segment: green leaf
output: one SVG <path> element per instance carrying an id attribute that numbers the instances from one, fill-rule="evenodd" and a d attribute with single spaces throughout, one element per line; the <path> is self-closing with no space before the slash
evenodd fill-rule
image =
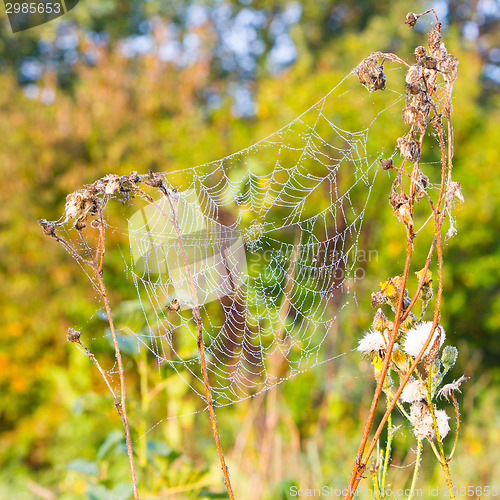
<path id="1" fill-rule="evenodd" d="M 172 461 L 176 459 L 183 454 L 176 450 L 175 450 L 170 447 L 165 443 L 161 441 L 149 441 L 147 445 L 148 455 L 150 459 L 153 459 L 153 455 L 158 455 L 167 458 Z"/>
<path id="2" fill-rule="evenodd" d="M 66 465 L 66 470 L 73 470 L 85 474 L 98 477 L 99 468 L 97 462 L 84 459 L 76 459 L 72 461 Z"/>
<path id="3" fill-rule="evenodd" d="M 114 489 L 109 489 L 102 485 L 89 482 L 87 488 L 86 492 L 89 500 L 127 500 L 131 497 L 133 492 L 132 487 L 130 483 L 119 483 L 112 488 Z"/>
<path id="4" fill-rule="evenodd" d="M 138 354 L 137 342 L 133 336 L 116 333 L 118 344 L 121 352 L 130 355 L 134 355 Z M 107 328 L 108 340 L 112 348 L 113 346 L 113 341 L 110 330 Z"/>
<path id="5" fill-rule="evenodd" d="M 96 458 L 99 460 L 103 459 L 110 449 L 114 446 L 119 443 L 123 440 L 123 432 L 119 430 L 114 430 L 109 433 L 104 441 L 99 448 Z"/>

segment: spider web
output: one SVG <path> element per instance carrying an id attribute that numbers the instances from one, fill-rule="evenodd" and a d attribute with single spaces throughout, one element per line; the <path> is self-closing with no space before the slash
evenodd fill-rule
<path id="1" fill-rule="evenodd" d="M 147 203 L 128 219 L 128 234 L 131 251 L 126 263 L 145 322 L 140 329 L 129 329 L 141 346 L 149 349 L 160 362 L 168 365 L 205 401 L 193 310 L 194 301 L 190 280 L 194 285 L 201 315 L 208 371 L 214 406 L 229 405 L 253 396 L 333 358 L 323 347 L 340 312 L 356 306 L 354 290 L 359 277 L 358 247 L 365 215 L 385 144 L 393 150 L 394 141 L 387 132 L 387 117 L 380 121 L 405 96 L 388 88 L 382 112 L 373 94 L 361 88 L 352 73 L 334 89 L 295 120 L 258 143 L 222 159 L 191 168 L 163 173 L 164 184 L 170 188 L 181 235 L 180 242 L 173 224 L 164 214 L 173 214 L 166 198 L 158 199 L 155 206 Z M 351 123 L 354 103 L 363 115 L 358 130 L 344 130 L 338 125 L 348 119 Z M 178 311 L 165 308 L 173 301 L 180 304 Z M 189 270 L 185 265 L 183 249 L 189 262 Z"/>
<path id="2" fill-rule="evenodd" d="M 206 403 L 193 308 L 196 297 L 201 317 L 208 375 L 214 407 L 225 406 L 251 398 L 317 366 L 346 355 L 357 344 L 354 337 L 346 350 L 331 345 L 338 333 L 339 317 L 352 317 L 357 307 L 356 289 L 364 276 L 364 259 L 359 259 L 365 217 L 369 209 L 373 220 L 378 201 L 373 196 L 380 158 L 394 155 L 396 139 L 402 132 L 400 113 L 406 96 L 400 91 L 404 68 L 386 71 L 389 76 L 386 91 L 372 93 L 360 85 L 354 71 L 304 113 L 273 134 L 247 148 L 226 157 L 202 165 L 160 173 L 172 203 L 155 191 L 155 200 L 135 197 L 130 204 L 109 203 L 105 222 L 108 256 L 111 243 L 126 239 L 126 250 L 118 243 L 125 269 L 120 279 L 129 283 L 134 296 L 114 307 L 113 317 L 123 349 L 133 344 L 152 353 L 167 375 L 176 374 Z M 57 222 L 81 254 L 88 253 L 89 247 L 67 222 Z M 97 293 L 101 297 L 95 277 L 78 261 Z M 113 207 L 122 206 L 118 224 L 114 222 Z M 178 223 L 179 238 L 172 220 Z"/>

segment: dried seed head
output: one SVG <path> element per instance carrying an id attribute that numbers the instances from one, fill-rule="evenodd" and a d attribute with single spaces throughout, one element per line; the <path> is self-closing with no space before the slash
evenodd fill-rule
<path id="1" fill-rule="evenodd" d="M 55 224 L 52 222 L 50 222 L 45 219 L 39 219 L 38 222 L 42 229 L 45 235 L 50 236 L 56 236 L 55 229 Z"/>
<path id="2" fill-rule="evenodd" d="M 380 162 L 381 168 L 384 170 L 388 170 L 394 168 L 393 160 L 392 158 L 388 158 L 386 159 L 381 159 Z"/>
<path id="3" fill-rule="evenodd" d="M 371 307 L 373 308 L 379 305 L 385 304 L 387 301 L 387 299 L 383 291 L 378 291 L 380 292 L 373 292 L 371 295 Z"/>
<path id="4" fill-rule="evenodd" d="M 458 63 L 458 59 L 454 56 L 451 54 L 444 56 L 443 60 L 439 61 L 437 65 L 437 69 L 442 72 L 445 73 L 452 73 L 456 72 L 457 67 Z"/>
<path id="5" fill-rule="evenodd" d="M 414 428 L 414 434 L 420 438 L 427 438 L 431 440 L 435 437 L 434 420 L 427 402 L 418 401 L 412 404 L 410 411 L 410 420 Z M 448 422 L 449 418 L 444 410 L 437 410 L 434 406 L 434 412 L 440 439 L 444 439 L 448 433 L 450 429 Z"/>
<path id="6" fill-rule="evenodd" d="M 417 46 L 414 52 L 414 53 L 416 57 L 417 63 L 422 63 L 425 61 L 426 57 L 427 56 L 425 47 L 421 46 Z"/>
<path id="7" fill-rule="evenodd" d="M 397 210 L 400 206 L 408 202 L 409 200 L 408 196 L 405 194 L 400 194 L 393 192 L 389 198 L 389 201 L 393 209 L 393 210 Z"/>
<path id="8" fill-rule="evenodd" d="M 425 196 L 425 193 L 429 183 L 429 180 L 427 176 L 426 176 L 421 172 L 420 172 L 417 178 L 416 187 L 416 195 L 418 199 L 419 199 Z"/>
<path id="9" fill-rule="evenodd" d="M 405 224 L 405 225 L 410 227 L 413 226 L 413 222 L 412 215 L 409 203 L 404 203 L 406 204 L 401 205 L 395 213 L 399 220 Z"/>
<path id="10" fill-rule="evenodd" d="M 121 179 L 118 175 L 112 174 L 108 174 L 94 183 L 94 185 L 97 190 L 98 191 L 108 195 L 111 195 L 119 191 L 121 186 Z"/>
<path id="11" fill-rule="evenodd" d="M 397 145 L 400 150 L 401 155 L 409 160 L 414 163 L 418 162 L 420 155 L 420 149 L 418 143 L 412 139 L 408 137 L 401 137 L 397 139 Z"/>
<path id="12" fill-rule="evenodd" d="M 370 91 L 381 90 L 385 90 L 386 80 L 386 76 L 383 70 L 383 66 L 381 65 L 379 66 L 375 60 L 364 60 L 355 70 L 361 84 L 370 86 Z"/>
<path id="13" fill-rule="evenodd" d="M 403 109 L 402 114 L 403 120 L 406 125 L 412 125 L 416 123 L 416 117 L 418 112 L 417 108 L 407 103 Z"/>
<path id="14" fill-rule="evenodd" d="M 129 175 L 128 173 L 127 180 L 130 182 L 134 184 L 140 181 L 140 178 L 137 172 L 136 171 L 132 171 Z"/>
<path id="15" fill-rule="evenodd" d="M 150 169 L 148 178 L 145 182 L 152 187 L 159 188 L 163 186 L 163 179 L 161 175 L 153 172 Z"/>
<path id="16" fill-rule="evenodd" d="M 457 198 L 460 202 L 464 203 L 464 198 L 461 189 L 461 185 L 459 182 L 451 181 L 448 186 L 446 197 L 446 201 L 450 202 L 454 199 L 452 198 Z"/>
<path id="17" fill-rule="evenodd" d="M 419 17 L 418 15 L 412 12 L 409 12 L 406 16 L 406 21 L 403 23 L 408 25 L 413 28 L 416 24 L 417 21 Z"/>
<path id="18" fill-rule="evenodd" d="M 171 302 L 171 303 L 166 306 L 166 309 L 169 311 L 178 311 L 180 308 L 180 303 L 178 299 L 176 298 L 174 298 Z"/>
<path id="19" fill-rule="evenodd" d="M 408 195 L 402 194 L 392 193 L 390 197 L 389 196 L 389 201 L 393 209 L 394 213 L 405 225 L 409 226 L 413 226 L 413 221 L 409 201 Z"/>
<path id="20" fill-rule="evenodd" d="M 424 65 L 426 69 L 436 69 L 437 67 L 438 60 L 436 58 L 429 56 L 425 58 Z"/>
<path id="21" fill-rule="evenodd" d="M 95 195 L 95 189 L 87 188 L 70 194 L 66 197 L 65 212 L 65 223 L 70 219 L 76 219 L 75 228 L 78 223 L 79 227 L 83 222 L 89 213 L 94 214 L 97 209 L 97 199 Z M 85 226 L 83 225 L 80 229 Z"/>
<path id="22" fill-rule="evenodd" d="M 425 128 L 427 122 L 427 118 L 431 109 L 430 101 L 430 97 L 427 92 L 422 90 L 416 95 L 412 96 L 411 103 L 420 112 L 420 116 L 416 118 L 418 124 L 421 128 Z"/>
<path id="23" fill-rule="evenodd" d="M 67 335 L 67 341 L 70 342 L 80 343 L 81 332 L 78 331 L 72 328 L 68 328 Z"/>
<path id="24" fill-rule="evenodd" d="M 74 227 L 79 231 L 83 230 L 86 226 L 86 222 L 82 219 L 80 219 L 76 221 Z"/>
<path id="25" fill-rule="evenodd" d="M 405 86 L 411 94 L 416 94 L 420 93 L 421 89 L 421 81 L 423 73 L 421 67 L 416 65 L 412 65 L 405 73 Z"/>
<path id="26" fill-rule="evenodd" d="M 97 229 L 101 227 L 101 221 L 98 219 L 93 219 L 90 224 L 92 228 Z"/>
<path id="27" fill-rule="evenodd" d="M 436 51 L 439 49 L 441 42 L 440 23 L 437 23 L 435 28 L 428 33 L 428 43 L 429 49 L 432 55 L 434 55 L 434 51 Z"/>
<path id="28" fill-rule="evenodd" d="M 416 107 L 410 104 L 406 104 L 402 112 L 403 119 L 405 124 L 410 125 L 416 125 L 422 129 L 426 128 L 427 120 L 425 114 Z"/>
<path id="29" fill-rule="evenodd" d="M 405 386 L 400 397 L 401 401 L 407 403 L 412 403 L 424 400 L 427 398 L 427 392 L 426 387 L 422 381 L 416 380 L 412 380 Z"/>
<path id="30" fill-rule="evenodd" d="M 440 43 L 436 48 L 432 49 L 430 49 L 430 53 L 432 57 L 436 58 L 438 62 L 436 69 L 439 69 L 439 61 L 443 60 L 444 59 L 448 56 L 448 53 L 444 43 Z"/>

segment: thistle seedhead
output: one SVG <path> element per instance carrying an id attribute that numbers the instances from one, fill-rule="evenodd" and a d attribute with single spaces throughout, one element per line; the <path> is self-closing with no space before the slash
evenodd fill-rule
<path id="1" fill-rule="evenodd" d="M 422 64 L 424 63 L 427 56 L 427 53 L 425 47 L 421 46 L 417 46 L 414 52 L 417 62 L 418 63 Z"/>
<path id="2" fill-rule="evenodd" d="M 42 229 L 45 235 L 54 237 L 55 235 L 56 237 L 55 228 L 55 224 L 52 222 L 50 222 L 45 219 L 39 219 L 38 222 Z"/>
<path id="3" fill-rule="evenodd" d="M 410 420 L 414 427 L 414 432 L 417 437 L 424 438 L 433 439 L 435 436 L 434 422 L 430 408 L 427 402 L 418 401 L 420 402 L 413 403 L 410 412 Z M 434 412 L 439 433 L 441 440 L 445 438 L 449 431 L 450 427 L 448 422 L 449 418 L 444 410 L 437 410 L 434 406 Z"/>
<path id="4" fill-rule="evenodd" d="M 418 380 L 412 380 L 407 383 L 402 392 L 400 398 L 402 402 L 407 403 L 412 403 L 426 400 L 427 396 L 427 392 L 426 388 L 422 382 Z"/>
<path id="5" fill-rule="evenodd" d="M 425 129 L 427 121 L 425 114 L 415 106 L 411 104 L 407 103 L 403 109 L 402 114 L 403 120 L 406 125 L 412 125 L 410 126 L 417 125 L 420 129 Z"/>
<path id="6" fill-rule="evenodd" d="M 415 26 L 417 21 L 419 17 L 420 16 L 412 12 L 410 12 L 406 15 L 406 19 L 404 23 L 404 24 L 408 24 L 412 29 Z"/>
<path id="7" fill-rule="evenodd" d="M 98 200 L 96 196 L 96 189 L 91 186 L 87 186 L 86 188 L 73 192 L 66 197 L 65 212 L 65 223 L 70 219 L 75 219 L 75 228 L 82 229 L 85 225 L 85 220 L 88 214 L 94 215 L 97 211 L 98 207 Z"/>
<path id="8" fill-rule="evenodd" d="M 72 328 L 68 328 L 67 334 L 67 338 L 66 336 L 68 342 L 80 343 L 81 342 L 80 338 L 82 333 Z"/>
<path id="9" fill-rule="evenodd" d="M 389 170 L 393 168 L 394 168 L 393 158 L 388 158 L 386 159 L 381 159 L 380 162 L 381 168 L 384 170 Z"/>
<path id="10" fill-rule="evenodd" d="M 387 303 L 387 299 L 384 293 L 385 292 L 380 291 L 378 292 L 373 292 L 371 295 L 371 307 L 374 308 L 378 305 L 382 305 L 386 303 Z"/>
<path id="11" fill-rule="evenodd" d="M 154 171 L 149 170 L 149 174 L 147 179 L 145 183 L 152 187 L 157 188 L 159 188 L 163 186 L 163 179 L 161 175 L 153 172 Z"/>
<path id="12" fill-rule="evenodd" d="M 121 187 L 121 178 L 117 175 L 113 174 L 109 174 L 93 183 L 98 192 L 100 192 L 109 195 L 115 194 L 116 192 L 120 191 Z"/>
<path id="13" fill-rule="evenodd" d="M 405 72 L 405 86 L 410 93 L 415 95 L 421 92 L 421 84 L 423 73 L 422 67 L 418 65 L 413 65 Z"/>
<path id="14" fill-rule="evenodd" d="M 409 355 L 416 358 L 426 343 L 431 331 L 433 322 L 429 321 L 430 322 L 422 322 L 407 332 L 406 338 L 403 347 L 404 351 Z M 432 335 L 432 338 L 424 353 L 424 357 L 428 357 L 431 358 L 431 351 L 434 355 L 434 349 L 437 345 L 437 351 L 441 348 L 446 337 L 444 329 L 438 325 L 437 325 Z"/>
<path id="15" fill-rule="evenodd" d="M 376 356 L 382 359 L 385 357 L 385 353 L 387 349 L 388 342 L 386 338 L 381 332 L 377 331 L 369 331 L 365 333 L 362 339 L 359 340 L 358 344 L 357 351 L 368 357 L 372 359 Z"/>
<path id="16" fill-rule="evenodd" d="M 411 135 L 406 135 L 408 136 L 401 137 L 397 139 L 397 145 L 400 151 L 401 156 L 406 158 L 413 163 L 419 162 L 420 156 L 420 148 L 417 142 L 412 139 Z"/>
<path id="17" fill-rule="evenodd" d="M 383 65 L 378 65 L 376 61 L 372 59 L 368 59 L 363 61 L 355 70 L 361 84 L 370 86 L 370 91 L 381 90 L 385 90 L 386 80 L 386 76 L 383 70 Z"/>
<path id="18" fill-rule="evenodd" d="M 436 55 L 437 51 L 440 49 L 441 43 L 441 35 L 440 31 L 441 25 L 440 23 L 437 23 L 434 29 L 428 32 L 428 44 L 431 55 L 437 56 Z"/>

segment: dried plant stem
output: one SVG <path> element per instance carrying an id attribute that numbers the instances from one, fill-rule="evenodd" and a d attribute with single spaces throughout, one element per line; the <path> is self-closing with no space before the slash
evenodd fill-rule
<path id="1" fill-rule="evenodd" d="M 68 331 L 68 340 L 82 347 L 85 353 L 94 363 L 111 393 L 114 401 L 114 405 L 122 421 L 125 432 L 127 451 L 130 469 L 132 487 L 135 500 L 139 499 L 133 451 L 126 405 L 126 390 L 124 369 L 111 310 L 103 278 L 103 263 L 105 250 L 104 227 L 103 211 L 107 201 L 106 195 L 100 205 L 96 202 L 95 206 L 99 221 L 99 235 L 94 254 L 82 232 L 81 228 L 77 229 L 79 237 L 88 255 L 88 259 L 82 256 L 63 238 L 57 235 L 53 223 L 49 223 L 45 220 L 39 220 L 40 224 L 47 235 L 52 237 L 59 243 L 79 262 L 89 266 L 93 269 L 97 283 L 90 278 L 93 285 L 101 295 L 105 308 L 114 347 L 119 376 L 120 396 L 118 397 L 111 385 L 106 374 L 93 354 L 82 342 L 79 333 L 72 330 Z"/>
<path id="2" fill-rule="evenodd" d="M 129 424 L 126 406 L 126 391 L 124 370 L 119 346 L 109 303 L 102 275 L 97 264 L 93 261 L 93 266 L 97 279 L 99 288 L 105 307 L 114 347 L 115 351 L 115 355 L 118 367 L 120 387 L 120 399 L 119 403 L 114 403 L 122 420 L 125 431 L 126 438 L 127 452 L 129 459 L 130 470 L 132 487 L 135 500 L 139 499 L 137 486 L 137 482 Z"/>
<path id="3" fill-rule="evenodd" d="M 354 494 L 363 474 L 364 470 L 382 429 L 376 435 L 372 441 L 372 445 L 363 459 L 363 457 L 369 434 L 375 415 L 376 410 L 390 362 L 393 349 L 399 331 L 404 295 L 404 291 L 410 265 L 413 246 L 413 242 L 409 228 L 407 228 L 407 251 L 404 269 L 394 324 L 386 354 L 372 401 L 356 457 L 355 462 L 344 500 L 351 499 Z M 389 408 L 392 410 L 409 377 L 409 374 L 406 380 L 404 379 L 392 402 L 389 406 L 385 416 L 384 425 L 390 414 Z"/>
<path id="4" fill-rule="evenodd" d="M 161 193 L 166 197 L 170 206 L 172 216 L 168 217 L 171 221 L 174 227 L 181 251 L 193 299 L 193 314 L 197 327 L 197 343 L 200 356 L 200 363 L 203 377 L 205 392 L 210 418 L 211 424 L 216 446 L 218 453 L 225 484 L 230 500 L 234 500 L 229 474 L 222 448 L 219 435 L 208 376 L 203 337 L 203 329 L 196 290 L 192 275 L 190 270 L 189 261 L 183 243 L 182 235 L 179 227 L 177 210 L 175 204 L 169 191 L 162 183 L 160 189 Z"/>
<path id="5" fill-rule="evenodd" d="M 376 387 L 360 443 L 344 500 L 350 500 L 353 496 L 365 470 L 369 459 L 377 443 L 382 430 L 388 420 L 405 386 L 430 344 L 439 321 L 443 286 L 443 264 L 441 230 L 447 211 L 449 200 L 448 190 L 451 183 L 453 141 L 451 121 L 451 90 L 456 77 L 456 66 L 443 76 L 446 81 L 446 95 L 444 102 L 433 90 L 437 72 L 428 79 L 423 78 L 427 95 L 435 97 L 447 119 L 447 141 L 443 136 L 442 115 L 436 105 L 431 100 L 431 108 L 434 112 L 438 133 L 441 157 L 441 180 L 438 198 L 435 205 L 423 189 L 429 201 L 435 224 L 434 237 L 424 267 L 421 271 L 418 286 L 409 304 L 402 311 L 405 294 L 405 289 L 409 271 L 415 235 L 413 231 L 413 217 L 416 187 L 420 168 L 419 159 L 413 160 L 413 169 L 410 177 L 409 202 L 409 219 L 405 222 L 407 233 L 407 245 L 404 269 L 401 279 L 393 327 L 378 378 Z M 376 409 L 389 368 L 391 356 L 401 323 L 407 319 L 422 290 L 430 264 L 431 257 L 436 250 L 438 265 L 438 287 L 431 330 L 425 343 L 409 369 L 403 376 L 399 387 L 390 402 L 367 449 L 368 436 L 374 419 Z M 450 497 L 453 498 L 452 484 L 448 465 L 440 439 L 432 404 L 430 403 L 440 454 L 440 461 L 450 493 Z M 436 13 L 432 8 L 419 15 L 409 13 L 406 21 L 413 26 L 417 19 L 424 14 L 433 12 L 439 24 Z M 408 175 L 403 169 L 404 160 L 392 189 L 399 184 L 400 194 L 404 194 L 401 183 L 402 172 Z M 369 56 L 365 61 L 381 56 L 398 62 L 398 57 L 377 52 Z M 418 140 L 418 152 L 422 151 L 425 130 L 425 126 L 420 128 Z M 420 439 L 417 463 L 420 459 L 421 444 Z M 418 472 L 417 464 L 414 481 Z M 360 83 L 364 82 L 360 76 Z M 431 378 L 429 373 L 429 384 Z"/>
<path id="6" fill-rule="evenodd" d="M 79 337 L 75 340 L 70 340 L 80 346 L 84 351 L 85 354 L 89 357 L 96 367 L 101 375 L 111 394 L 115 402 L 115 406 L 121 418 L 121 412 L 120 407 L 119 400 L 114 390 L 111 385 L 107 376 L 105 372 L 100 365 L 100 364 L 95 356 Z"/>

